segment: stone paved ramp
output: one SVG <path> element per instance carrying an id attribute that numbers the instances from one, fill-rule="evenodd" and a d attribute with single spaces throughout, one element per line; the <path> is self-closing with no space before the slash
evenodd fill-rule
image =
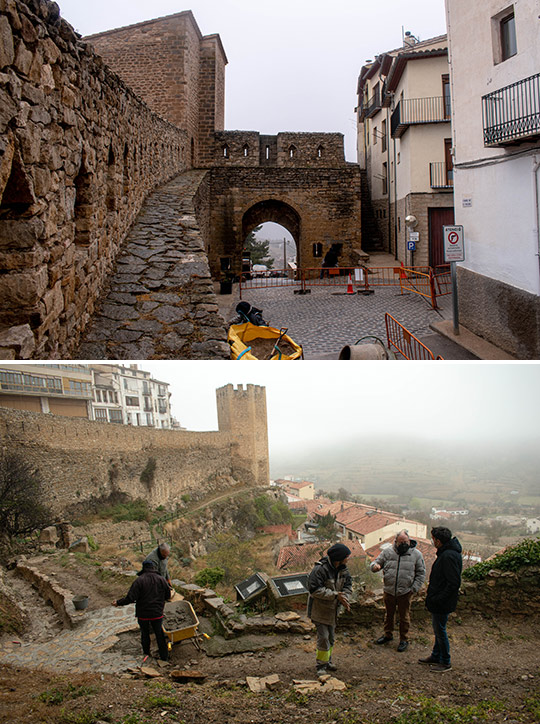
<path id="1" fill-rule="evenodd" d="M 86 330 L 79 348 L 72 355 L 71 359 L 229 359 L 225 323 L 220 315 L 200 230 L 195 213 L 193 198 L 207 171 L 192 171 L 182 174 L 163 186 L 148 197 L 123 246 L 110 286 Z"/>
<path id="2" fill-rule="evenodd" d="M 116 673 L 141 666 L 142 654 L 136 657 L 110 651 L 118 641 L 118 633 L 139 629 L 132 604 L 125 607 L 111 607 L 84 614 L 84 622 L 72 630 L 65 630 L 53 639 L 46 642 L 17 644 L 13 641 L 3 645 L 0 651 L 0 662 L 26 668 L 50 670 L 73 673 L 91 672 Z"/>

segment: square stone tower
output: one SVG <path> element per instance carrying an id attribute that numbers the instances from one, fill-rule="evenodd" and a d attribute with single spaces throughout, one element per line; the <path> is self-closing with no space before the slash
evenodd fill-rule
<path id="1" fill-rule="evenodd" d="M 269 464 L 266 391 L 264 387 L 248 384 L 245 390 L 241 384 L 236 389 L 230 384 L 216 390 L 218 420 L 219 432 L 228 434 L 231 439 L 231 455 L 234 474 L 240 480 L 244 479 L 246 483 L 264 486 L 269 485 Z"/>

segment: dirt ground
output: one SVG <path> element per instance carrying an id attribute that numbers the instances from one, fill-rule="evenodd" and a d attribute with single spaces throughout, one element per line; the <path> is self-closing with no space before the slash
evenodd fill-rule
<path id="1" fill-rule="evenodd" d="M 207 652 L 197 650 L 191 641 L 173 645 L 170 664 L 162 668 L 151 662 L 161 676 L 148 680 L 136 674 L 117 675 L 69 675 L 0 666 L 0 722 L 42 724 L 154 724 L 158 722 L 182 722 L 186 724 L 269 723 L 352 724 L 463 724 L 482 721 L 533 724 L 540 722 L 540 620 L 513 617 L 490 619 L 482 617 L 460 618 L 459 611 L 449 622 L 453 670 L 437 674 L 418 663 L 418 658 L 429 654 L 432 638 L 429 623 L 413 623 L 410 646 L 403 654 L 396 651 L 397 641 L 381 647 L 372 642 L 382 632 L 378 629 L 339 630 L 333 658 L 340 669 L 334 675 L 348 686 L 344 692 L 303 694 L 294 690 L 294 680 L 316 679 L 314 668 L 315 635 L 277 635 L 242 637 L 233 641 L 241 650 L 225 655 L 214 655 L 218 638 L 209 622 L 201 618 L 201 629 L 211 634 Z M 127 592 L 126 582 L 105 576 L 94 566 L 81 566 L 76 557 L 48 564 L 61 585 L 89 596 L 94 605 L 109 605 L 113 597 Z M 253 694 L 246 685 L 246 676 L 260 677 L 278 673 L 282 686 L 277 690 Z M 20 638 L 27 640 L 55 633 L 46 620 L 47 612 L 40 609 L 38 621 Z M 140 644 L 137 632 L 122 634 L 116 650 L 138 656 Z M 177 683 L 169 674 L 174 669 L 197 671 L 204 676 L 203 684 Z"/>

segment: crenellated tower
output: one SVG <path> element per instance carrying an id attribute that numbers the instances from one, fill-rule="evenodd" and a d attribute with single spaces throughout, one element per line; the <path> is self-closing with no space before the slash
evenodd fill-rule
<path id="1" fill-rule="evenodd" d="M 229 435 L 231 442 L 231 454 L 233 473 L 238 479 L 258 485 L 269 485 L 269 464 L 266 390 L 262 386 L 247 384 L 245 390 L 242 384 L 236 388 L 230 384 L 216 390 L 218 421 L 219 431 Z"/>

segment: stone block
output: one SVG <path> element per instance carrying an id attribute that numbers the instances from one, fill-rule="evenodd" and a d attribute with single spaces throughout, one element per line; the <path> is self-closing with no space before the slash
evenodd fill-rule
<path id="1" fill-rule="evenodd" d="M 0 18 L 0 67 L 4 67 L 9 66 L 13 63 L 15 55 L 14 50 L 13 34 L 7 17 L 3 15 Z"/>
<path id="2" fill-rule="evenodd" d="M 35 218 L 33 219 L 0 219 L 0 249 L 11 249 L 23 250 L 30 249 L 37 243 L 43 232 L 44 227 L 43 222 L 39 219 Z"/>
<path id="3" fill-rule="evenodd" d="M 32 357 L 35 347 L 35 339 L 29 324 L 23 324 L 0 332 L 0 348 L 7 350 L 14 350 L 16 357 L 11 356 L 11 351 L 5 359 L 11 359 L 16 358 L 23 359 L 27 359 Z"/>
<path id="4" fill-rule="evenodd" d="M 43 545 L 55 545 L 58 540 L 58 536 L 57 531 L 55 526 L 49 526 L 41 530 L 39 537 L 39 543 Z"/>

